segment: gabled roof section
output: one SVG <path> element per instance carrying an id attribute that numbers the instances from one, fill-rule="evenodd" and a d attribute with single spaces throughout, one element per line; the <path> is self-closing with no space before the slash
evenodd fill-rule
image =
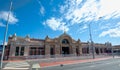
<path id="1" fill-rule="evenodd" d="M 65 31 L 63 34 L 58 37 L 66 37 L 66 36 L 71 38 L 72 39 L 70 35 L 68 35 Z"/>

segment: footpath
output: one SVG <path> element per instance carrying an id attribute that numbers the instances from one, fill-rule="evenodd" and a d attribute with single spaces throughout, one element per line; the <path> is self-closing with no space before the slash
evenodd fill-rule
<path id="1" fill-rule="evenodd" d="M 113 58 L 114 57 L 103 57 L 101 58 L 89 59 L 77 60 L 70 60 L 66 61 L 68 60 L 64 61 L 62 61 L 56 62 L 58 61 L 54 62 L 44 62 L 40 63 L 40 66 L 41 68 L 46 67 L 56 66 L 63 65 L 75 64 L 80 63 L 92 62 L 96 61 L 105 60 Z"/>
<path id="2" fill-rule="evenodd" d="M 90 62 L 98 61 L 103 60 L 111 59 L 114 57 L 110 56 L 105 56 L 107 57 L 97 57 L 94 59 L 90 58 L 84 59 L 85 58 L 79 59 L 74 60 L 76 59 L 74 58 L 70 59 L 70 58 L 67 57 L 67 59 L 66 57 L 64 61 L 62 58 L 62 61 L 59 61 L 61 58 L 55 60 L 53 57 L 53 59 L 49 59 L 39 60 L 40 59 L 36 60 L 38 59 L 24 60 L 12 60 L 4 61 L 5 65 L 3 69 L 4 70 L 9 70 L 7 69 L 12 70 L 14 70 L 12 69 L 17 70 L 23 68 L 25 68 L 22 70 L 27 70 L 33 68 L 31 69 L 35 68 L 33 69 L 39 68 L 50 67 L 55 66 L 59 66 L 73 64 L 83 63 Z"/>

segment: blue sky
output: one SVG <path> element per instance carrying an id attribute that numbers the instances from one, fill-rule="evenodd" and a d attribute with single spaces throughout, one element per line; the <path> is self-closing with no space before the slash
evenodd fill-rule
<path id="1" fill-rule="evenodd" d="M 114 45 L 120 45 L 120 7 L 119 0 L 23 0 L 13 0 L 13 5 L 12 10 L 10 14 L 9 25 L 7 37 L 16 33 L 18 37 L 19 36 L 25 37 L 26 35 L 30 35 L 31 39 L 32 38 L 44 39 L 47 35 L 51 38 L 54 38 L 59 36 L 65 31 L 71 36 L 72 36 L 73 39 L 78 40 L 78 37 L 82 42 L 86 42 L 89 41 L 89 31 L 88 24 L 91 24 L 91 30 L 93 41 L 96 43 L 104 43 L 109 41 L 110 42 Z M 10 1 L 11 0 L 0 0 L 0 43 L 4 42 L 3 41 L 4 34 L 5 30 L 6 19 L 9 11 Z"/>

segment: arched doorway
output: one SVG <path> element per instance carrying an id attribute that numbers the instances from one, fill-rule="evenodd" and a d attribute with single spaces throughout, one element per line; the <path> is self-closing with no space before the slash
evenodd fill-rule
<path id="1" fill-rule="evenodd" d="M 76 48 L 76 55 L 79 56 L 80 56 L 79 49 L 78 45 Z"/>
<path id="2" fill-rule="evenodd" d="M 51 46 L 50 51 L 51 58 L 55 57 L 55 49 L 56 48 L 52 47 Z"/>
<path id="3" fill-rule="evenodd" d="M 70 54 L 69 49 L 69 47 L 62 47 L 62 53 L 64 56 L 68 56 Z"/>
<path id="4" fill-rule="evenodd" d="M 98 48 L 95 48 L 95 51 L 97 55 L 99 55 L 99 51 Z"/>
<path id="5" fill-rule="evenodd" d="M 62 43 L 61 48 L 61 54 L 64 56 L 68 56 L 70 54 L 69 41 L 67 39 L 63 39 L 61 43 Z"/>

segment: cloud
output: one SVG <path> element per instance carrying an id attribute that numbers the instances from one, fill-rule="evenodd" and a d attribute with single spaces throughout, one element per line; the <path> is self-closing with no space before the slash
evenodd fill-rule
<path id="1" fill-rule="evenodd" d="M 112 27 L 117 27 L 115 26 L 111 26 L 111 23 L 107 23 L 103 25 L 102 23 L 99 25 L 100 29 L 100 30 L 109 29 L 114 28 Z M 117 24 L 112 24 L 115 25 Z"/>
<path id="2" fill-rule="evenodd" d="M 3 45 L 3 41 L 1 39 L 0 41 L 0 45 Z M 7 42 L 5 42 L 5 45 L 7 45 Z"/>
<path id="3" fill-rule="evenodd" d="M 107 35 L 109 35 L 111 37 L 120 37 L 120 29 L 119 31 L 120 27 L 120 22 L 118 23 L 117 24 L 115 28 L 109 29 L 105 31 L 102 32 L 99 36 L 99 37 L 103 37 Z"/>
<path id="4" fill-rule="evenodd" d="M 58 17 L 60 18 L 54 17 L 52 18 L 59 19 L 65 20 L 62 22 L 67 23 L 68 21 L 70 26 L 71 24 L 71 26 L 75 24 L 80 24 L 82 22 L 94 21 L 98 21 L 100 16 L 101 17 L 102 17 L 103 20 L 107 20 L 112 18 L 115 19 L 119 17 L 120 17 L 120 5 L 118 0 L 65 0 L 64 4 L 59 6 L 59 11 L 61 15 L 61 16 Z M 49 20 L 48 18 L 46 21 Z"/>
<path id="5" fill-rule="evenodd" d="M 39 0 L 37 0 L 37 1 L 40 6 L 40 12 L 43 16 L 45 12 L 45 8 L 44 7 Z"/>
<path id="6" fill-rule="evenodd" d="M 0 27 L 5 27 L 5 26 L 1 21 L 0 23 Z"/>
<path id="7" fill-rule="evenodd" d="M 41 5 L 40 12 L 43 16 L 45 12 L 45 10 L 43 6 L 42 6 Z"/>
<path id="8" fill-rule="evenodd" d="M 115 18 L 117 18 L 115 16 L 119 17 L 120 15 L 120 5 L 118 1 L 116 0 L 98 0 L 100 1 L 94 0 L 86 0 L 86 2 L 84 2 L 84 3 L 80 8 L 79 6 L 83 3 L 78 3 L 78 5 L 75 4 L 71 2 L 70 5 L 71 5 L 68 11 L 69 12 L 64 13 L 66 14 L 66 18 L 69 20 L 70 19 L 72 19 L 72 22 L 75 23 L 82 21 L 85 21 L 98 20 L 99 17 L 104 17 L 104 19 Z M 71 7 L 72 6 L 74 7 Z"/>
<path id="9" fill-rule="evenodd" d="M 104 31 L 98 36 L 101 37 L 108 35 L 111 37 L 120 37 L 120 29 L 119 31 L 120 28 L 116 28 L 114 29 L 110 29 L 106 31 Z"/>
<path id="10" fill-rule="evenodd" d="M 14 23 L 18 22 L 18 20 L 15 15 L 14 16 L 12 12 L 10 12 L 9 19 L 9 23 L 12 24 L 16 24 Z M 0 20 L 2 20 L 7 21 L 8 15 L 9 12 L 7 11 L 1 11 L 0 14 Z"/>
<path id="11" fill-rule="evenodd" d="M 64 30 L 68 31 L 69 30 L 67 26 L 66 27 L 64 21 L 63 23 L 61 19 L 56 19 L 53 17 L 44 22 L 44 24 L 49 26 L 50 27 L 54 30 L 60 30 L 64 31 Z"/>

